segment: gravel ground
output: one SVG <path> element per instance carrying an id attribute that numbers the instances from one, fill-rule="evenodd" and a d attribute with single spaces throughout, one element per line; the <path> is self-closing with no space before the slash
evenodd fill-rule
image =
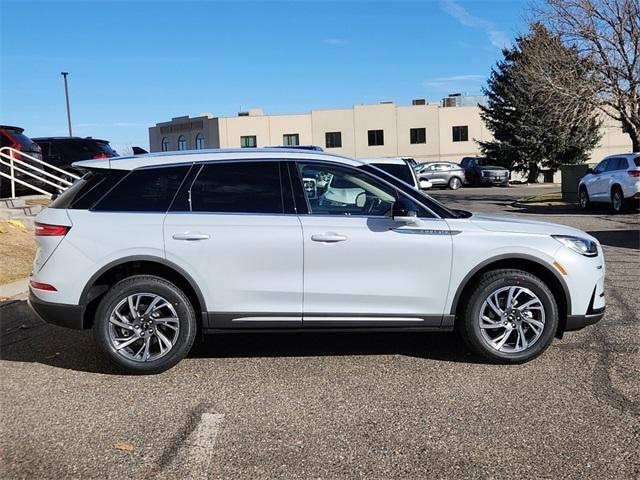
<path id="1" fill-rule="evenodd" d="M 602 240 L 607 262 L 607 314 L 599 324 L 556 340 L 545 354 L 524 366 L 490 366 L 466 351 L 453 334 L 316 334 L 222 335 L 209 338 L 173 370 L 151 377 L 120 376 L 98 355 L 90 332 L 70 331 L 44 324 L 29 313 L 23 301 L 14 301 L 0 306 L 2 342 L 0 369 L 2 384 L 0 444 L 3 478 L 188 478 L 194 474 L 189 458 L 180 452 L 204 413 L 224 414 L 214 446 L 207 457 L 207 478 L 517 478 L 634 479 L 640 477 L 640 401 L 637 286 L 640 275 L 640 223 L 637 214 L 613 216 L 603 209 L 584 214 L 572 208 L 529 205 L 524 209 L 510 207 L 515 198 L 545 193 L 545 186 L 433 192 L 435 196 L 456 208 L 521 214 L 583 228 Z"/>

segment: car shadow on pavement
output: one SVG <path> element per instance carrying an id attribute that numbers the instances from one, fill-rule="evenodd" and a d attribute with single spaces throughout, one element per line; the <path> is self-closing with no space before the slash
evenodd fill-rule
<path id="1" fill-rule="evenodd" d="M 625 229 L 622 230 L 587 231 L 587 233 L 598 239 L 598 240 L 602 245 L 607 246 L 636 250 L 640 250 L 640 229 Z"/>
<path id="2" fill-rule="evenodd" d="M 580 208 L 578 204 L 554 204 L 550 205 L 541 203 L 533 203 L 529 204 L 525 203 L 512 202 L 511 208 L 508 212 L 517 213 L 549 215 L 564 215 L 562 214 L 593 216 L 606 215 L 615 218 L 624 218 L 625 215 L 637 215 L 638 209 L 632 209 L 622 214 L 614 214 L 611 209 L 605 204 L 599 205 L 595 205 L 586 210 Z"/>
<path id="3" fill-rule="evenodd" d="M 188 357 L 199 358 L 302 357 L 374 355 L 400 355 L 451 362 L 484 363 L 482 359 L 466 350 L 461 340 L 453 333 L 394 333 L 371 332 L 355 333 L 276 332 L 272 333 L 228 333 L 207 335 L 197 341 Z M 123 374 L 115 367 L 99 352 L 91 331 L 77 331 L 47 324 L 33 314 L 23 300 L 0 304 L 0 358 L 7 361 L 37 363 L 63 369 L 105 374 Z"/>

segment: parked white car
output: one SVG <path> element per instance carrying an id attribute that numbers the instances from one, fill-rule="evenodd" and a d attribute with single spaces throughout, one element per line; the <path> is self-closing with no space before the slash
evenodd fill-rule
<path id="1" fill-rule="evenodd" d="M 36 230 L 38 249 L 30 282 L 30 306 L 48 322 L 75 329 L 92 328 L 99 347 L 115 363 L 129 372 L 152 373 L 169 369 L 188 353 L 197 334 L 230 331 L 449 331 L 457 328 L 471 348 L 491 361 L 511 363 L 527 361 L 542 353 L 555 337 L 598 321 L 604 314 L 604 257 L 598 241 L 584 232 L 569 227 L 524 219 L 451 210 L 410 185 L 367 163 L 326 153 L 283 149 L 240 149 L 151 154 L 75 163 L 88 173 L 38 215 Z M 326 178 L 358 190 L 358 195 L 331 202 L 314 190 Z"/>
<path id="2" fill-rule="evenodd" d="M 579 200 L 581 208 L 587 209 L 595 202 L 609 203 L 616 213 L 622 212 L 628 207 L 640 200 L 640 153 L 618 154 L 609 156 L 604 159 L 593 169 L 588 169 L 586 174 L 579 183 Z"/>

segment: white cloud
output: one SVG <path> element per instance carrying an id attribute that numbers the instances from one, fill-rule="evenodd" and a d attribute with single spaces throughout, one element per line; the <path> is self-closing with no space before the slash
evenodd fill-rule
<path id="1" fill-rule="evenodd" d="M 323 39 L 323 43 L 327 44 L 328 45 L 332 45 L 336 46 L 343 45 L 347 42 L 345 40 L 338 38 L 325 38 L 327 39 Z"/>
<path id="2" fill-rule="evenodd" d="M 500 30 L 490 21 L 473 15 L 460 5 L 454 0 L 441 0 L 440 3 L 443 10 L 458 21 L 462 25 L 472 28 L 477 28 L 485 31 L 489 37 L 490 42 L 493 46 L 501 49 L 509 45 L 510 41 L 508 35 L 504 32 Z"/>
<path id="3" fill-rule="evenodd" d="M 442 90 L 454 90 L 463 87 L 476 87 L 483 83 L 487 75 L 473 74 L 467 74 L 463 75 L 456 75 L 444 77 L 438 77 L 426 80 L 421 84 L 425 87 Z"/>

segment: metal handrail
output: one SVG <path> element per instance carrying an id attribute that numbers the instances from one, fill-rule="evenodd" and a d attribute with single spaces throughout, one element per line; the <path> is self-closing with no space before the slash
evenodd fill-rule
<path id="1" fill-rule="evenodd" d="M 16 155 L 26 158 L 48 168 L 59 172 L 75 180 L 79 179 L 80 177 L 41 160 L 33 156 L 11 147 L 2 147 L 0 150 L 0 165 L 8 166 L 10 173 L 8 174 L 0 172 L 1 176 L 7 178 L 11 181 L 11 196 L 15 199 L 15 184 L 16 182 L 44 194 L 51 195 L 51 193 L 15 177 L 15 171 L 25 174 L 40 181 L 53 186 L 57 189 L 61 190 L 65 190 L 73 183 L 63 177 L 55 175 L 42 169 L 18 159 Z M 36 175 L 19 167 L 16 164 L 26 167 L 34 171 L 39 172 L 42 176 Z M 58 185 L 43 177 L 48 177 L 58 182 Z M 2 158 L 6 159 L 3 162 Z"/>

